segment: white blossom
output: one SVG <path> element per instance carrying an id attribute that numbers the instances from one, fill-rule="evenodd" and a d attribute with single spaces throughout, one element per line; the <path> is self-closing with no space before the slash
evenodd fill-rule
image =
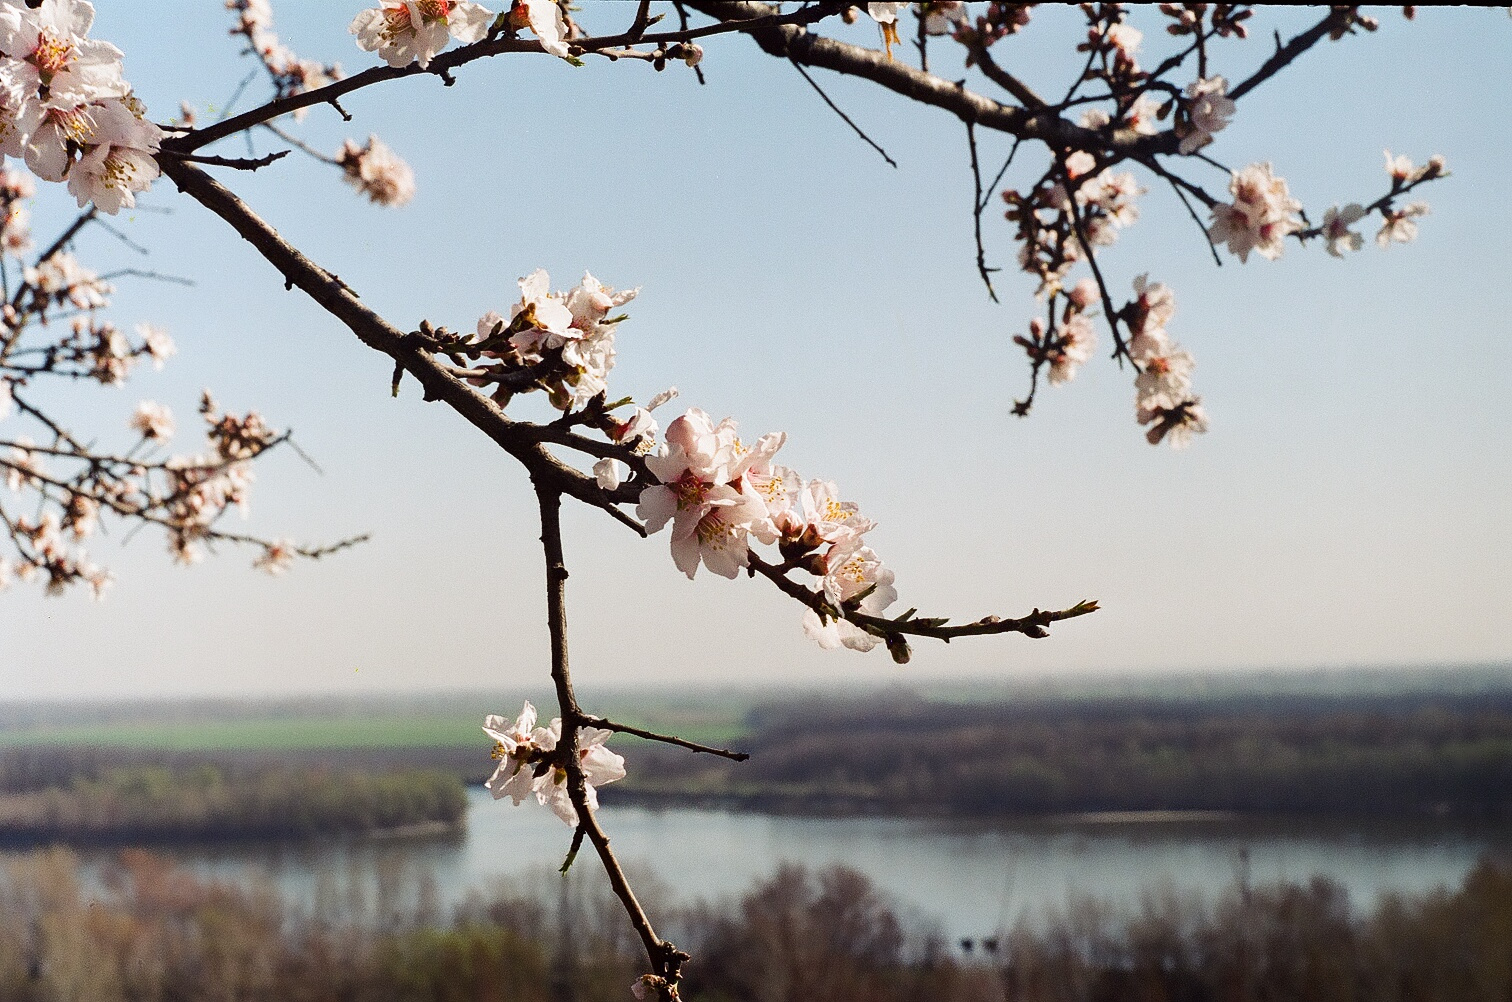
<path id="1" fill-rule="evenodd" d="M 110 43 L 86 38 L 94 18 L 94 6 L 84 0 L 43 0 L 35 9 L 19 4 L 0 5 L 0 51 L 18 61 L 6 67 L 25 94 L 36 95 L 45 88 L 49 100 L 62 105 L 77 105 L 107 98 L 122 98 L 130 91 L 122 76 L 122 52 Z"/>
<path id="2" fill-rule="evenodd" d="M 465 43 L 480 41 L 486 33 L 493 15 L 486 9 L 466 0 L 383 0 L 379 7 L 361 11 L 347 28 L 363 51 L 375 51 L 390 66 L 398 68 L 417 62 L 423 69 L 454 38 Z"/>
<path id="3" fill-rule="evenodd" d="M 1430 209 L 1426 202 L 1413 202 L 1400 209 L 1389 209 L 1384 212 L 1384 222 L 1376 237 L 1377 244 L 1383 248 L 1389 247 L 1392 242 L 1407 243 L 1415 239 L 1418 234 L 1418 225 L 1414 219 L 1429 214 Z"/>
<path id="4" fill-rule="evenodd" d="M 511 21 L 517 29 L 528 27 L 537 37 L 546 52 L 564 59 L 571 59 L 567 41 L 567 26 L 560 6 L 556 0 L 516 0 L 511 12 Z"/>
<path id="5" fill-rule="evenodd" d="M 612 734 L 610 730 L 590 727 L 580 727 L 577 732 L 577 748 L 578 764 L 584 778 L 585 801 L 590 811 L 598 808 L 597 787 L 623 778 L 626 774 L 623 757 L 607 749 L 603 744 Z M 535 790 L 538 801 L 548 807 L 569 825 L 576 826 L 579 819 L 568 790 L 568 773 L 560 766 L 554 766 L 536 781 Z M 560 720 L 553 720 L 552 729 L 560 731 Z"/>
<path id="6" fill-rule="evenodd" d="M 368 197 L 374 203 L 387 206 L 400 206 L 410 202 L 416 191 L 415 177 L 409 165 L 375 135 L 370 134 L 367 145 L 360 148 L 353 140 L 346 140 L 336 159 L 346 181 Z"/>
<path id="7" fill-rule="evenodd" d="M 273 576 L 280 576 L 292 567 L 296 554 L 295 546 L 289 540 L 278 540 L 265 545 L 262 552 L 253 562 L 253 568 Z"/>
<path id="8" fill-rule="evenodd" d="M 620 469 L 625 465 L 618 460 L 606 457 L 597 461 L 593 466 L 593 470 L 596 481 L 601 489 L 608 491 L 614 491 L 624 479 Z"/>
<path id="9" fill-rule="evenodd" d="M 826 572 L 821 585 L 827 601 L 838 609 L 854 608 L 867 615 L 880 616 L 897 598 L 893 572 L 885 567 L 875 553 L 855 538 L 831 549 L 825 558 Z M 823 648 L 830 649 L 841 646 L 863 652 L 873 649 L 881 640 L 846 620 L 831 617 L 826 623 L 811 609 L 805 612 L 803 621 L 805 632 Z"/>
<path id="10" fill-rule="evenodd" d="M 1293 214 L 1301 210 L 1301 204 L 1291 197 L 1285 179 L 1273 176 L 1270 163 L 1250 165 L 1231 176 L 1230 189 L 1235 198 L 1233 203 L 1220 203 L 1212 208 L 1212 224 L 1207 233 L 1215 243 L 1227 243 L 1228 249 L 1244 262 L 1252 250 L 1271 260 L 1281 257 L 1286 235 L 1302 230 L 1302 222 Z"/>
<path id="11" fill-rule="evenodd" d="M 170 411 L 166 406 L 150 401 L 143 401 L 138 406 L 129 422 L 129 427 L 139 432 L 144 438 L 159 441 L 163 441 L 172 437 L 175 429 L 174 421 Z"/>
<path id="12" fill-rule="evenodd" d="M 1084 314 L 1072 314 L 1062 323 L 1058 332 L 1055 346 L 1049 354 L 1050 364 L 1048 378 L 1051 385 L 1061 385 L 1073 379 L 1080 366 L 1089 361 L 1096 346 L 1097 338 L 1095 326 L 1090 318 Z"/>
<path id="13" fill-rule="evenodd" d="M 1327 241 L 1327 252 L 1333 256 L 1342 258 L 1345 251 L 1357 251 L 1363 246 L 1363 239 L 1360 234 L 1347 228 L 1366 216 L 1364 208 L 1357 203 L 1351 203 L 1341 208 L 1334 206 L 1326 210 L 1322 226 L 1322 232 Z"/>
<path id="14" fill-rule="evenodd" d="M 177 348 L 171 337 L 163 328 L 143 323 L 137 325 L 136 330 L 143 339 L 144 346 L 153 363 L 155 369 L 160 370 L 164 367 L 166 360 L 177 353 Z"/>
<path id="15" fill-rule="evenodd" d="M 517 806 L 534 793 L 538 781 L 531 762 L 532 756 L 554 750 L 560 738 L 560 720 L 555 720 L 550 727 L 538 727 L 536 708 L 527 700 L 515 722 L 510 725 L 505 718 L 491 714 L 486 717 L 483 726 L 484 732 L 495 741 L 493 756 L 499 763 L 493 775 L 485 784 L 496 801 L 509 795 Z"/>
<path id="16" fill-rule="evenodd" d="M 735 422 L 727 418 L 716 427 L 706 413 L 694 407 L 667 426 L 665 454 L 647 456 L 647 467 L 660 483 L 642 490 L 637 511 L 650 532 L 656 532 L 672 521 L 671 550 L 675 564 L 692 579 L 700 563 L 713 572 L 733 579 L 749 562 L 748 535 L 770 544 L 780 535 L 760 495 L 744 476 L 749 469 L 767 463 L 785 441 L 785 433 L 766 434 L 749 450 L 737 439 Z"/>
<path id="17" fill-rule="evenodd" d="M 1181 140 L 1178 149 L 1181 154 L 1190 154 L 1210 143 L 1214 134 L 1227 127 L 1237 108 L 1236 103 L 1226 96 L 1227 82 L 1221 75 L 1209 78 L 1200 78 L 1187 86 L 1185 93 L 1191 129 Z"/>
<path id="18" fill-rule="evenodd" d="M 68 190 L 75 196 L 80 207 L 92 202 L 104 213 L 113 214 L 135 205 L 135 193 L 146 190 L 159 175 L 159 168 L 153 155 L 159 148 L 162 132 L 156 125 L 139 117 L 123 102 L 113 100 L 91 108 L 94 125 L 88 148 L 68 172 Z"/>

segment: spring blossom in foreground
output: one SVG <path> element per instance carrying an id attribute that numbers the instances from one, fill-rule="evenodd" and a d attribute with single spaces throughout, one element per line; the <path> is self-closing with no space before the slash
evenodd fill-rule
<path id="1" fill-rule="evenodd" d="M 570 825 L 577 825 L 578 816 L 569 796 L 567 771 L 550 757 L 561 741 L 562 721 L 555 717 L 547 727 L 537 726 L 537 710 L 526 700 L 519 716 L 512 724 L 499 715 L 488 715 L 482 729 L 495 742 L 493 756 L 499 763 L 493 775 L 485 784 L 496 800 L 509 796 L 517 807 L 532 795 Z M 582 726 L 577 732 L 577 756 L 585 781 L 585 799 L 591 811 L 598 807 L 596 787 L 621 779 L 626 775 L 623 758 L 604 746 L 612 731 Z"/>
<path id="2" fill-rule="evenodd" d="M 347 28 L 363 51 L 375 51 L 390 66 L 400 68 L 417 61 L 423 69 L 454 38 L 467 44 L 483 39 L 492 20 L 492 13 L 478 4 L 461 0 L 383 0 L 381 6 L 361 11 Z"/>

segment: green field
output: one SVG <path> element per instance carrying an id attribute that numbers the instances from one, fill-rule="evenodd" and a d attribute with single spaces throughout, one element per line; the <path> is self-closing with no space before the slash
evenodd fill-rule
<path id="1" fill-rule="evenodd" d="M 59 745 L 182 751 L 289 750 L 352 748 L 478 747 L 486 754 L 487 740 L 476 723 L 452 718 L 421 718 L 411 717 L 369 718 L 341 717 L 329 718 L 244 719 L 227 721 L 142 722 L 109 727 L 91 726 L 46 727 L 0 731 L 0 747 Z"/>
<path id="2" fill-rule="evenodd" d="M 486 757 L 489 742 L 480 729 L 483 714 L 383 712 L 368 716 L 348 711 L 328 715 L 307 713 L 277 716 L 240 716 L 218 719 L 212 714 L 175 719 L 121 720 L 109 723 L 34 723 L 0 728 L 0 748 L 66 746 L 185 752 L 290 751 L 333 749 L 476 749 Z M 690 740 L 713 743 L 737 741 L 746 731 L 742 707 L 700 707 L 644 704 L 604 708 L 606 715 L 622 723 L 676 734 Z M 633 743 L 639 739 L 621 736 L 617 742 Z"/>

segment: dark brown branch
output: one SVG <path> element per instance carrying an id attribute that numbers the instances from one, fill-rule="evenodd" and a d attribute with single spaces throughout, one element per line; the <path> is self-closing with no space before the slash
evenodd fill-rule
<path id="1" fill-rule="evenodd" d="M 552 486 L 534 480 L 540 511 L 542 530 L 541 540 L 545 556 L 548 623 L 551 645 L 551 673 L 563 722 L 559 748 L 565 749 L 564 767 L 567 773 L 569 795 L 578 817 L 579 829 L 594 848 L 604 868 L 614 894 L 619 899 L 643 945 L 653 971 L 670 985 L 663 998 L 674 999 L 682 963 L 689 957 L 659 937 L 635 895 L 613 851 L 609 839 L 588 804 L 586 786 L 577 751 L 578 730 L 584 726 L 593 726 L 578 704 L 571 680 L 568 652 L 565 585 L 568 575 L 565 565 L 560 526 L 560 493 Z"/>
<path id="2" fill-rule="evenodd" d="M 769 22 L 745 30 L 767 53 L 811 66 L 867 79 L 914 101 L 938 107 L 980 127 L 1046 143 L 1056 149 L 1110 150 L 1113 160 L 1156 153 L 1175 153 L 1179 140 L 1172 129 L 1155 135 L 1140 135 L 1127 127 L 1103 133 L 1085 129 L 1047 110 L 1039 111 L 1004 105 L 960 85 L 887 58 L 884 53 L 807 32 L 802 27 Z M 771 18 L 775 7 L 747 0 L 685 0 L 688 6 L 716 19 L 756 26 L 762 17 Z"/>
<path id="3" fill-rule="evenodd" d="M 1027 108 L 1037 110 L 1046 108 L 1046 102 L 1030 88 L 998 65 L 984 45 L 978 44 L 971 48 L 973 57 L 984 75 L 1014 96 Z"/>
<path id="4" fill-rule="evenodd" d="M 633 735 L 648 740 L 670 744 L 687 749 L 696 753 L 707 753 L 739 762 L 747 761 L 750 757 L 749 753 L 737 752 L 696 743 L 673 735 L 665 735 L 640 728 L 615 722 L 602 717 L 586 716 L 582 719 L 585 725 Z"/>
<path id="5" fill-rule="evenodd" d="M 841 618 L 881 638 L 920 636 L 948 642 L 959 637 L 1020 633 L 1036 639 L 1048 636 L 1048 627 L 1054 623 L 1099 611 L 1097 601 L 1083 601 L 1068 609 L 1057 611 L 1034 610 L 1026 616 L 1014 619 L 988 616 L 971 623 L 949 626 L 941 618 L 913 618 L 910 613 L 895 619 L 869 615 L 853 609 L 836 609 L 823 595 L 789 578 L 781 566 L 769 563 L 753 552 L 748 553 L 750 570 L 769 579 L 783 592 L 827 619 Z"/>
<path id="6" fill-rule="evenodd" d="M 1236 101 L 1273 76 L 1333 31 L 1341 24 L 1348 24 L 1348 11 L 1335 8 L 1314 26 L 1296 36 L 1284 45 L 1278 46 L 1277 51 L 1248 78 L 1235 87 L 1228 95 L 1229 99 Z"/>
<path id="7" fill-rule="evenodd" d="M 162 149 L 158 155 L 160 157 L 170 157 L 183 161 L 212 166 L 219 166 L 254 172 L 281 159 L 289 154 L 289 150 L 277 151 L 258 158 L 232 158 L 181 153 L 171 149 Z"/>
<path id="8" fill-rule="evenodd" d="M 652 22 L 650 15 L 650 0 L 640 0 L 636 14 L 632 24 L 626 34 L 634 41 L 640 41 Z"/>
<path id="9" fill-rule="evenodd" d="M 163 149 L 184 154 L 302 108 L 329 103 L 347 120 L 351 119 L 338 100 L 349 93 L 389 80 L 428 74 L 445 78 L 456 68 L 479 59 L 512 52 L 547 54 L 538 40 L 510 38 L 489 38 L 439 54 L 423 69 L 416 63 L 403 67 L 376 66 L 316 89 L 276 99 L 249 111 L 163 142 Z M 721 18 L 719 23 L 684 30 L 646 34 L 637 38 L 628 34 L 572 39 L 569 44 L 575 53 L 588 53 L 640 43 L 661 46 L 732 32 L 744 32 L 773 27 L 806 25 L 839 13 L 847 5 L 830 2 L 804 7 L 785 15 L 772 10 L 757 11 L 748 18 Z"/>
<path id="10" fill-rule="evenodd" d="M 536 480 L 626 521 L 625 517 L 592 478 L 559 461 L 495 403 L 446 371 L 446 366 L 405 334 L 366 306 L 345 283 L 304 256 L 224 186 L 198 168 L 170 156 L 162 162 L 163 172 L 178 184 L 179 189 L 221 217 L 283 274 L 287 286 L 299 288 L 350 329 L 364 344 L 387 355 L 422 384 L 427 399 L 442 400 L 522 464 Z"/>
<path id="11" fill-rule="evenodd" d="M 796 60 L 791 60 L 793 66 L 819 95 L 830 109 L 836 113 L 864 141 L 881 155 L 887 163 L 896 169 L 898 165 L 882 147 L 868 136 L 844 111 L 839 108 L 823 89 L 803 68 Z"/>

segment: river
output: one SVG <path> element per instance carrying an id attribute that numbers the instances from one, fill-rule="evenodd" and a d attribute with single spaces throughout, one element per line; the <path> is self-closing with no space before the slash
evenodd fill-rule
<path id="1" fill-rule="evenodd" d="M 789 860 L 816 867 L 839 863 L 861 870 L 890 895 L 905 915 L 950 937 L 981 936 L 1062 906 L 1075 895 L 1095 895 L 1123 908 L 1137 906 L 1143 893 L 1172 889 L 1211 899 L 1246 876 L 1254 884 L 1324 875 L 1344 885 L 1356 905 L 1368 907 L 1386 892 L 1417 892 L 1457 884 L 1483 852 L 1512 850 L 1512 828 L 1425 820 L 1405 824 L 1366 820 L 1237 819 L 1218 817 L 1105 817 L 1002 821 L 907 818 L 808 818 L 694 809 L 657 809 L 606 805 L 599 815 L 626 865 L 664 886 L 652 896 L 686 901 L 736 896 Z M 439 905 L 449 905 L 504 880 L 545 882 L 564 856 L 572 833 L 561 821 L 533 803 L 517 808 L 471 789 L 466 833 L 451 838 L 340 840 L 304 844 L 174 846 L 161 851 L 199 873 L 231 879 L 265 875 L 289 897 L 309 903 L 334 881 L 388 883 L 388 894 L 414 894 L 427 873 Z M 573 871 L 600 880 L 590 848 L 584 850 Z M 86 864 L 97 868 L 111 856 L 105 849 L 82 852 Z"/>

